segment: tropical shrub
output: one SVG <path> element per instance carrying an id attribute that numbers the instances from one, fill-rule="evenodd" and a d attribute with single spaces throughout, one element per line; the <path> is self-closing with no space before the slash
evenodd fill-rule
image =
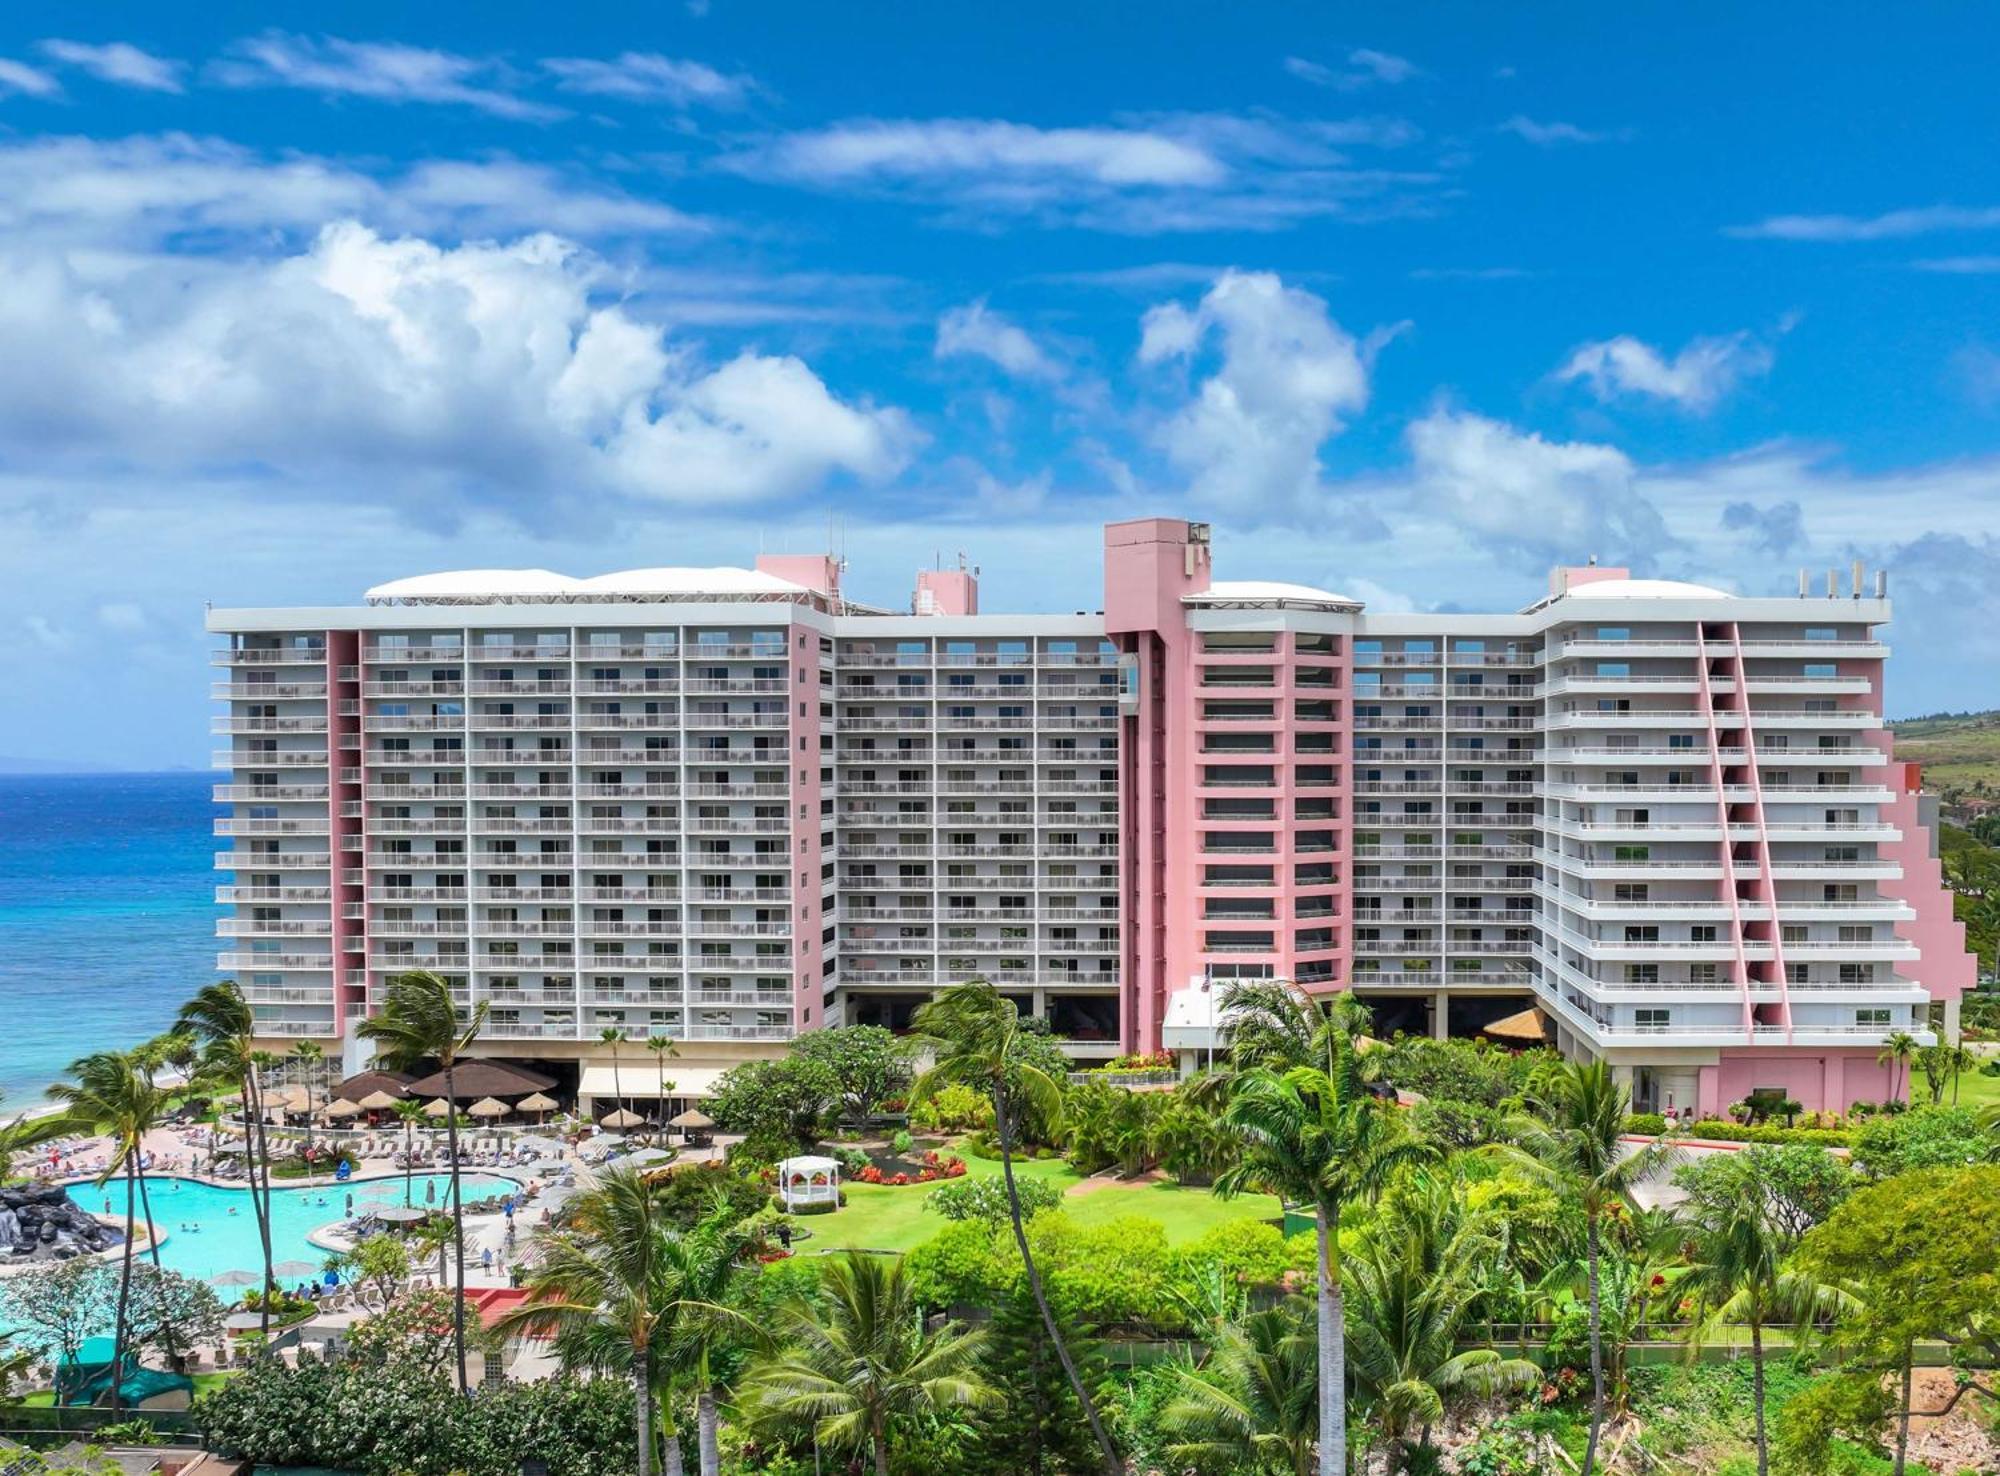
<path id="1" fill-rule="evenodd" d="M 706 1109 L 724 1131 L 744 1134 L 744 1140 L 730 1149 L 732 1156 L 753 1163 L 771 1163 L 809 1150 L 827 1136 L 837 1121 L 845 1100 L 842 1080 L 825 1061 L 802 1055 L 789 1055 L 778 1059 L 751 1061 L 730 1069 L 719 1079 Z"/>
<path id="2" fill-rule="evenodd" d="M 1418 1135 L 1446 1149 L 1466 1149 L 1497 1141 L 1501 1138 L 1501 1114 L 1495 1109 L 1475 1103 L 1445 1099 L 1426 1099 L 1411 1111 L 1411 1124 Z"/>
<path id="3" fill-rule="evenodd" d="M 258 1360 L 196 1401 L 192 1417 L 210 1449 L 259 1466 L 296 1466 L 428 1476 L 517 1476 L 526 1460 L 542 1461 L 551 1476 L 625 1476 L 634 1471 L 631 1388 L 621 1379 L 561 1379 L 498 1385 L 471 1401 L 457 1397 L 446 1377 L 425 1375 L 404 1366 L 349 1360 L 332 1366 L 307 1357 L 294 1368 L 276 1360 Z"/>
<path id="4" fill-rule="evenodd" d="M 1004 1177 L 995 1175 L 972 1179 L 961 1178 L 931 1191 L 923 1200 L 922 1209 L 952 1221 L 975 1220 L 996 1226 L 1010 1218 L 1010 1202 Z M 1016 1188 L 1023 1217 L 1030 1218 L 1059 1206 L 1063 1198 L 1062 1189 L 1044 1179 L 1017 1175 Z M 963 1160 L 956 1160 L 961 1176 L 963 1172 Z"/>
<path id="5" fill-rule="evenodd" d="M 659 1190 L 659 1202 L 664 1218 L 681 1229 L 690 1229 L 712 1214 L 717 1196 L 724 1198 L 739 1220 L 756 1214 L 772 1202 L 766 1186 L 722 1163 L 706 1162 L 675 1167 L 655 1180 Z"/>
<path id="6" fill-rule="evenodd" d="M 1516 1053 L 1483 1040 L 1435 1040 L 1427 1036 L 1398 1036 L 1388 1049 L 1373 1053 L 1368 1062 L 1380 1079 L 1400 1089 L 1431 1099 L 1455 1101 L 1493 1107 L 1522 1093 L 1536 1069 L 1559 1057 L 1548 1049 Z"/>
<path id="7" fill-rule="evenodd" d="M 942 1089 L 911 1109 L 911 1123 L 920 1130 L 954 1133 L 989 1127 L 993 1120 L 992 1102 L 965 1085 L 953 1084 Z"/>
<path id="8" fill-rule="evenodd" d="M 2000 1149 L 2000 1140 L 1982 1128 L 1977 1112 L 1972 1108 L 1925 1107 L 1901 1115 L 1872 1117 L 1854 1136 L 1853 1162 L 1858 1170 L 1875 1180 L 1916 1169 L 1963 1165 L 1991 1160 Z"/>
<path id="9" fill-rule="evenodd" d="M 1705 1140 L 1779 1144 L 1788 1143 L 1810 1144 L 1825 1147 L 1847 1147 L 1853 1142 L 1853 1133 L 1844 1129 L 1787 1128 L 1766 1123 L 1746 1124 L 1714 1119 L 1703 1119 L 1679 1128 L 1677 1135 Z"/>

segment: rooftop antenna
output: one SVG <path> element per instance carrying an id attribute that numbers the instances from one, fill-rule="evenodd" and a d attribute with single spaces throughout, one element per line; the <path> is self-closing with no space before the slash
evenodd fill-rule
<path id="1" fill-rule="evenodd" d="M 1807 598 L 1810 593 L 1810 585 L 1809 572 L 1805 566 L 1800 566 L 1798 573 L 1798 597 L 1802 599 Z"/>
<path id="2" fill-rule="evenodd" d="M 1862 596 L 1864 581 L 1864 568 L 1863 561 L 1859 559 L 1854 559 L 1851 566 L 1851 588 L 1852 598 L 1858 600 Z"/>
<path id="3" fill-rule="evenodd" d="M 1838 568 L 1829 568 L 1827 572 L 1826 587 L 1826 598 L 1831 599 L 1837 598 L 1838 584 Z"/>
<path id="4" fill-rule="evenodd" d="M 1876 599 L 1883 600 L 1887 598 L 1888 588 L 1888 574 L 1886 568 L 1879 568 L 1876 572 Z"/>

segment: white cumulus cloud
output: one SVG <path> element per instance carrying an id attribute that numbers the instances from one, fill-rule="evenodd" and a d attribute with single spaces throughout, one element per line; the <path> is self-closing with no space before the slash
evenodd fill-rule
<path id="1" fill-rule="evenodd" d="M 228 57 L 209 68 L 211 78 L 228 87 L 288 87 L 334 96 L 349 96 L 391 103 L 424 103 L 465 106 L 499 117 L 527 121 L 545 121 L 563 116 L 562 111 L 516 96 L 507 70 L 491 60 L 397 43 L 361 42 L 332 37 L 316 40 L 275 30 L 236 43 Z"/>
<path id="2" fill-rule="evenodd" d="M 939 319 L 934 351 L 938 359 L 966 356 L 985 358 L 1015 377 L 1034 379 L 1057 379 L 1063 371 L 1029 333 L 980 301 L 947 310 Z"/>
<path id="3" fill-rule="evenodd" d="M 1695 413 L 1709 412 L 1743 380 L 1768 374 L 1775 360 L 1771 347 L 1749 334 L 1741 331 L 1732 335 L 1694 338 L 1671 358 L 1656 348 L 1627 334 L 1577 347 L 1554 374 L 1560 382 L 1585 382 L 1598 400 L 1609 401 L 1622 396 L 1639 396 L 1668 402 Z"/>
<path id="4" fill-rule="evenodd" d="M 48 73 L 15 59 L 0 57 L 0 95 L 17 94 L 45 98 L 57 96 L 61 91 L 60 84 Z"/>
<path id="5" fill-rule="evenodd" d="M 1940 205 L 1896 210 L 1872 216 L 1833 214 L 1791 214 L 1772 216 L 1752 224 L 1727 227 L 1723 233 L 1740 238 L 1827 242 L 1858 242 L 1905 238 L 1941 232 L 1985 230 L 2000 226 L 2000 207 L 1964 207 Z"/>
<path id="6" fill-rule="evenodd" d="M 661 55 L 628 51 L 611 60 L 587 58 L 547 58 L 542 64 L 564 90 L 643 103 L 656 102 L 682 109 L 694 106 L 735 107 L 743 103 L 754 85 L 748 77 L 723 73 L 703 63 Z"/>
<path id="7" fill-rule="evenodd" d="M 1219 362 L 1194 390 L 1193 397 L 1157 428 L 1156 439 L 1169 462 L 1189 479 L 1191 491 L 1224 504 L 1251 509 L 1293 504 L 1320 486 L 1320 448 L 1368 398 L 1370 346 L 1357 340 L 1332 319 L 1324 299 L 1285 284 L 1274 273 L 1225 273 L 1193 309 L 1174 302 L 1157 306 L 1144 315 L 1139 360 L 1147 365 L 1194 358 L 1212 340 L 1219 348 Z"/>
<path id="8" fill-rule="evenodd" d="M 1657 508 L 1639 491 L 1635 464 L 1616 447 L 1592 443 L 1552 441 L 1480 415 L 1440 407 L 1410 425 L 1406 434 L 1412 455 L 1412 489 L 1422 504 L 1484 548 L 1573 563 L 1593 553 L 1612 563 L 1652 559 L 1671 541 Z"/>
<path id="9" fill-rule="evenodd" d="M 1512 133 L 1526 142 L 1543 148 L 1569 144 L 1586 144 L 1603 142 L 1614 137 L 1611 133 L 1586 129 L 1570 122 L 1555 120 L 1540 121 L 1521 115 L 1515 115 L 1499 125 L 1500 131 Z"/>
<path id="10" fill-rule="evenodd" d="M 126 42 L 114 42 L 97 45 L 53 37 L 42 42 L 39 47 L 44 54 L 61 63 L 78 68 L 105 82 L 145 90 L 178 93 L 184 91 L 181 76 L 186 66 L 181 62 L 156 56 Z"/>
<path id="11" fill-rule="evenodd" d="M 410 505 L 439 494 L 529 513 L 542 504 L 601 492 L 678 504 L 740 502 L 799 495 L 838 475 L 880 481 L 900 471 L 919 439 L 902 412 L 839 399 L 801 360 L 746 351 L 718 365 L 600 297 L 612 279 L 595 256 L 553 236 L 447 247 L 346 222 L 329 226 L 300 254 L 195 267 L 165 257 L 91 274 L 60 253 L 25 248 L 0 253 L 0 334 L 17 347 L 0 365 L 0 429 L 16 463 L 52 474 L 100 475 L 108 468 L 182 477 L 253 467 L 280 479 L 321 486 L 345 480 L 353 496 Z"/>

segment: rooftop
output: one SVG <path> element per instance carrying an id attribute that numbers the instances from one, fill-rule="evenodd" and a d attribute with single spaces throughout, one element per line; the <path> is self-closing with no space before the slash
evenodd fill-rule
<path id="1" fill-rule="evenodd" d="M 1357 611 L 1362 608 L 1361 601 L 1327 590 L 1288 582 L 1249 580 L 1245 581 L 1215 581 L 1205 590 L 1183 596 L 1183 603 L 1195 608 L 1251 608 L 1262 607 Z"/>
<path id="2" fill-rule="evenodd" d="M 794 602 L 815 600 L 816 591 L 765 572 L 731 566 L 713 567 L 649 567 L 579 578 L 545 570 L 472 569 L 418 575 L 371 587 L 364 596 L 369 604 L 607 603 L 725 599 Z"/>

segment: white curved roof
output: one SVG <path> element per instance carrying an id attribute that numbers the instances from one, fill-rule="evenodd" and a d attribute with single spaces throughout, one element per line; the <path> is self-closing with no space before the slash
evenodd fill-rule
<path id="1" fill-rule="evenodd" d="M 474 599 L 482 597 L 522 598 L 545 595 L 556 598 L 577 592 L 581 581 L 544 569 L 511 570 L 505 569 L 476 570 L 438 572 L 392 581 L 367 590 L 367 600 L 411 600 Z"/>
<path id="2" fill-rule="evenodd" d="M 1362 602 L 1334 592 L 1289 582 L 1252 580 L 1248 581 L 1215 581 L 1207 590 L 1183 597 L 1186 603 L 1241 604 L 1304 604 L 1358 608 Z"/>
<path id="3" fill-rule="evenodd" d="M 481 569 L 439 572 L 397 580 L 368 589 L 364 598 L 371 603 L 433 603 L 437 604 L 606 602 L 652 600 L 788 600 L 814 595 L 805 586 L 759 571 L 730 566 L 708 568 L 658 567 L 627 570 L 581 579 L 542 569 Z"/>
<path id="4" fill-rule="evenodd" d="M 805 592 L 803 586 L 763 572 L 731 566 L 705 568 L 677 567 L 642 568 L 605 574 L 575 582 L 579 593 L 619 595 L 756 595 Z"/>
<path id="5" fill-rule="evenodd" d="M 1566 590 L 1566 597 L 1589 599 L 1697 598 L 1734 598 L 1726 590 L 1680 581 L 1652 579 L 1609 579 L 1574 585 Z"/>

